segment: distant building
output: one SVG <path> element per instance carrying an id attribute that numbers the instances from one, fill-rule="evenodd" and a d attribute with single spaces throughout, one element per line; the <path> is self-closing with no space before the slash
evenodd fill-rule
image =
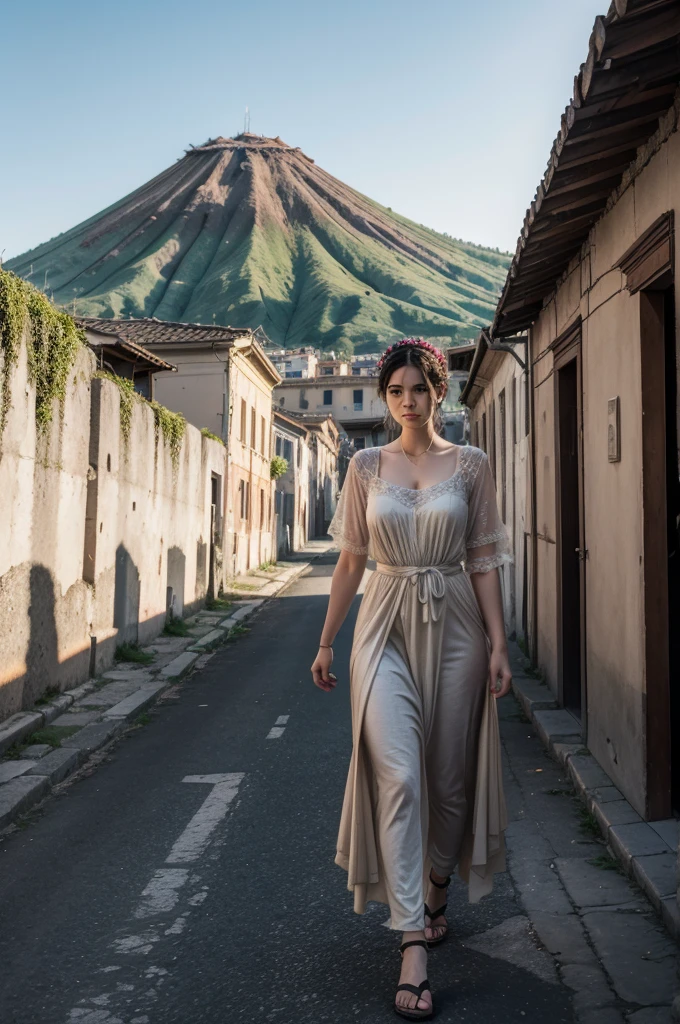
<path id="1" fill-rule="evenodd" d="M 335 508 L 338 486 L 338 463 L 340 436 L 338 427 L 330 416 L 293 416 L 274 409 L 274 436 L 275 454 L 284 458 L 288 464 L 286 472 L 276 480 L 275 504 L 277 519 L 277 554 L 282 558 L 291 551 L 300 550 L 311 537 L 324 536 Z"/>
<path id="2" fill-rule="evenodd" d="M 265 352 L 283 378 L 305 378 L 314 377 L 319 359 L 319 354 L 312 346 L 308 346 L 297 349 L 289 350 L 281 348 L 277 349 L 266 347 Z"/>
<path id="3" fill-rule="evenodd" d="M 123 337 L 92 328 L 87 319 L 79 319 L 78 323 L 84 329 L 87 343 L 96 356 L 98 369 L 108 371 L 119 377 L 133 381 L 135 390 L 144 397 L 150 400 L 155 399 L 154 386 L 155 375 L 162 372 L 177 372 L 177 366 L 164 360 L 139 344 Z"/>
<path id="4" fill-rule="evenodd" d="M 384 423 L 386 409 L 377 392 L 377 378 L 361 379 L 361 383 L 346 373 L 315 377 L 306 381 L 284 380 L 274 389 L 273 400 L 276 408 L 285 413 L 326 415 L 330 414 L 358 449 L 385 444 L 393 436 Z"/>
<path id="5" fill-rule="evenodd" d="M 272 389 L 282 380 L 253 331 L 222 326 L 165 322 L 153 318 L 120 320 L 87 318 L 80 321 L 89 330 L 141 345 L 156 356 L 168 357 L 177 368 L 177 373 L 153 375 L 156 399 L 172 410 L 181 412 L 189 422 L 218 436 L 228 446 L 227 477 L 222 493 L 214 493 L 217 527 L 220 531 L 225 576 L 236 575 L 271 559 L 274 555 L 273 520 L 273 486 L 270 476 L 272 418 Z"/>

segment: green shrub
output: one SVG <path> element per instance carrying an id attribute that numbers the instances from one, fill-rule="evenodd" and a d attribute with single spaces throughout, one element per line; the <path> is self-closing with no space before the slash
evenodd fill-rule
<path id="1" fill-rule="evenodd" d="M 286 473 L 288 468 L 288 461 L 284 458 L 280 456 L 275 456 L 271 458 L 270 469 L 270 475 L 271 479 L 277 479 Z"/>

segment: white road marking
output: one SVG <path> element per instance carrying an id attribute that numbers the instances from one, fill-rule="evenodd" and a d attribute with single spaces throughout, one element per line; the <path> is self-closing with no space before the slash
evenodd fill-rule
<path id="1" fill-rule="evenodd" d="M 198 860 L 207 847 L 215 830 L 226 814 L 238 791 L 244 772 L 186 776 L 182 781 L 186 783 L 202 783 L 212 787 L 210 793 L 174 844 L 166 861 L 166 865 L 193 863 Z M 190 868 L 167 866 L 157 870 L 141 894 L 133 915 L 136 919 L 162 917 L 173 911 L 181 897 L 181 891 L 187 884 L 194 890 L 184 904 L 194 907 L 200 906 L 208 896 L 208 886 L 198 887 L 202 877 Z M 127 956 L 147 956 L 165 936 L 181 935 L 191 912 L 187 910 L 171 922 L 159 920 L 145 931 L 120 937 L 111 942 L 110 947 L 115 953 Z M 123 998 L 123 994 L 134 991 L 133 986 L 119 983 L 114 991 L 104 992 L 82 999 L 80 1005 L 69 1012 L 68 1024 L 124 1024 L 123 1020 L 106 1009 L 113 997 Z M 125 1020 L 132 1024 L 149 1024 L 149 1017 L 143 1013 L 143 1003 L 154 1002 L 158 997 L 158 989 L 169 975 L 165 968 L 147 967 L 144 977 L 153 985 L 142 993 L 134 1013 L 141 1015 L 128 1018 L 125 1011 Z M 98 974 L 122 970 L 121 965 L 112 965 L 98 968 Z"/>
<path id="2" fill-rule="evenodd" d="M 179 900 L 179 890 L 186 882 L 189 876 L 189 870 L 184 868 L 164 868 L 156 871 L 153 877 L 141 894 L 142 898 L 134 913 L 135 918 L 140 919 L 171 911 Z"/>
<path id="3" fill-rule="evenodd" d="M 187 776 L 182 781 L 186 783 L 204 783 L 213 787 L 210 793 L 173 846 L 165 864 L 176 864 L 191 863 L 199 859 L 209 842 L 212 834 L 226 814 L 229 806 L 238 793 L 238 788 L 244 777 L 244 773 Z"/>
<path id="4" fill-rule="evenodd" d="M 187 913 L 177 918 L 174 922 L 164 933 L 166 935 L 178 935 L 182 933 L 187 922 Z"/>
<path id="5" fill-rule="evenodd" d="M 268 740 L 280 738 L 283 733 L 284 733 L 285 729 L 284 727 L 280 727 L 274 726 L 270 730 L 266 738 Z"/>
<path id="6" fill-rule="evenodd" d="M 290 715 L 282 715 L 277 718 L 275 725 L 277 726 L 286 725 L 289 719 Z"/>

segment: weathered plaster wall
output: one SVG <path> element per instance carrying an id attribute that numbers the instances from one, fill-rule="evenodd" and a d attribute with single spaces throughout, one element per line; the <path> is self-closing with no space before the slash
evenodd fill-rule
<path id="1" fill-rule="evenodd" d="M 645 772 L 645 709 L 642 524 L 642 475 L 641 350 L 638 297 L 625 291 L 623 275 L 613 266 L 642 233 L 665 211 L 680 209 L 680 137 L 676 131 L 655 152 L 656 142 L 639 162 L 641 169 L 592 231 L 589 240 L 530 332 L 535 378 L 538 561 L 537 642 L 539 664 L 554 691 L 557 685 L 556 551 L 554 545 L 556 521 L 553 358 L 548 346 L 581 316 L 582 324 L 585 540 L 587 550 L 586 593 L 587 742 L 592 751 L 639 812 L 644 814 L 646 793 Z M 621 462 L 607 462 L 607 400 L 618 395 L 621 403 Z M 680 279 L 680 266 L 676 267 L 676 281 Z"/>
<path id="2" fill-rule="evenodd" d="M 508 354 L 488 353 L 482 365 L 478 379 L 483 388 L 470 412 L 473 443 L 482 444 L 482 416 L 486 413 L 487 433 L 487 448 L 490 453 L 492 443 L 496 451 L 496 492 L 499 511 L 503 510 L 503 491 L 501 465 L 501 437 L 500 395 L 505 392 L 506 423 L 505 444 L 506 471 L 505 522 L 512 548 L 513 562 L 502 567 L 501 572 L 506 630 L 510 636 L 523 636 L 522 610 L 524 603 L 524 570 L 525 546 L 524 539 L 530 528 L 528 517 L 528 436 L 525 431 L 526 415 L 526 378 L 516 360 Z M 493 421 L 495 427 L 494 438 L 490 436 L 490 425 Z M 518 354 L 523 358 L 525 353 L 522 346 L 518 346 Z M 528 555 L 531 546 L 526 545 Z M 492 406 L 496 415 L 491 415 Z"/>
<path id="3" fill-rule="evenodd" d="M 111 381 L 90 378 L 95 365 L 88 349 L 81 350 L 71 374 L 62 410 L 56 402 L 52 424 L 43 438 L 35 429 L 35 390 L 28 378 L 24 344 L 11 378 L 11 400 L 0 457 L 0 719 L 31 704 L 50 688 L 63 690 L 88 678 L 92 637 L 96 637 L 96 663 L 99 670 L 111 663 L 116 645 L 127 639 L 147 642 L 164 627 L 168 583 L 174 586 L 177 612 L 203 601 L 206 593 L 210 542 L 211 473 L 225 477 L 225 448 L 188 425 L 176 474 L 163 441 L 156 442 L 153 413 L 147 402 L 135 402 L 128 445 L 124 446 L 120 428 L 118 389 Z"/>

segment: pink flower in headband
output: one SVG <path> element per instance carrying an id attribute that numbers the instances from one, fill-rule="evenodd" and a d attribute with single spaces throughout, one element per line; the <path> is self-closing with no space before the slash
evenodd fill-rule
<path id="1" fill-rule="evenodd" d="M 447 369 L 447 361 L 442 351 L 430 343 L 420 338 L 407 338 L 391 345 L 387 348 L 378 361 L 375 368 L 380 371 L 387 357 L 399 348 L 406 346 L 410 346 L 423 349 L 431 353 L 439 362 L 446 373 Z"/>

